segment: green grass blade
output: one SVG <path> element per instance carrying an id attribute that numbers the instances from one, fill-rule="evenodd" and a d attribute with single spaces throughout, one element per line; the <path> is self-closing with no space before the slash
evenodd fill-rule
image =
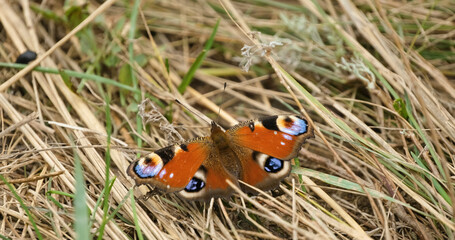
<path id="1" fill-rule="evenodd" d="M 132 206 L 133 218 L 138 239 L 143 240 L 143 237 L 140 226 L 139 225 L 137 213 L 136 208 L 136 203 L 134 198 L 133 189 L 130 189 L 130 193 L 129 191 L 131 203 Z"/>
<path id="2" fill-rule="evenodd" d="M 129 91 L 136 93 L 136 92 L 140 93 L 140 90 L 134 88 L 130 86 L 123 84 L 111 79 L 92 74 L 83 73 L 70 70 L 62 69 L 59 70 L 57 69 L 42 67 L 37 67 L 32 70 L 45 73 L 59 74 L 63 73 L 62 72 L 70 77 L 74 77 L 78 78 L 91 80 L 97 82 L 105 84 L 107 84 Z M 22 69 L 26 67 L 27 66 L 26 64 L 8 63 L 0 62 L 0 67 L 11 68 Z"/>
<path id="3" fill-rule="evenodd" d="M 192 64 L 190 68 L 186 74 L 183 78 L 181 83 L 178 88 L 178 91 L 182 94 L 190 84 L 197 70 L 201 65 L 207 54 L 207 53 L 211 48 L 213 44 L 215 37 L 220 21 L 219 18 L 217 22 L 218 23 L 216 23 L 211 35 L 205 45 L 203 50 L 196 59 L 194 63 Z"/>
<path id="4" fill-rule="evenodd" d="M 28 218 L 34 229 L 37 236 L 36 237 L 41 240 L 43 238 L 34 219 L 34 215 L 30 212 L 28 208 L 25 204 L 21 197 L 20 197 L 16 191 L 16 190 L 13 185 L 12 185 L 6 180 L 2 174 L 0 174 L 0 180 L 2 180 L 8 187 L 16 199 L 19 203 L 22 209 L 25 211 Z"/>
<path id="5" fill-rule="evenodd" d="M 113 180 L 111 185 L 110 174 L 110 168 L 111 162 L 110 151 L 111 147 L 110 146 L 112 130 L 112 122 L 110 110 L 110 100 L 109 96 L 104 93 L 103 92 L 105 103 L 106 129 L 107 137 L 106 142 L 107 142 L 105 158 L 105 182 L 104 186 L 106 190 L 104 191 L 103 200 L 103 220 L 100 226 L 99 230 L 98 239 L 103 239 L 104 231 L 106 225 L 108 221 L 108 213 L 110 206 L 110 201 L 109 203 L 111 189 L 113 185 Z"/>
<path id="6" fill-rule="evenodd" d="M 76 238 L 81 240 L 86 239 L 91 239 L 90 233 L 90 229 L 88 224 L 89 222 L 88 209 L 86 203 L 85 181 L 83 175 L 83 171 L 79 156 L 75 152 L 74 156 L 75 162 L 75 185 L 76 191 L 74 197 L 75 219 L 75 226 Z"/>
<path id="7" fill-rule="evenodd" d="M 0 234 L 0 238 L 3 240 L 9 240 L 11 239 L 5 236 Z"/>
<path id="8" fill-rule="evenodd" d="M 294 167 L 291 172 L 303 175 L 319 179 L 319 180 L 331 185 L 336 186 L 348 190 L 354 191 L 360 193 L 365 193 L 362 187 L 358 184 L 342 178 L 327 174 L 316 171 L 311 169 Z M 421 214 L 428 215 L 408 204 L 402 202 L 385 194 L 380 192 L 373 189 L 365 188 L 368 193 L 374 198 L 384 199 L 389 201 L 395 203 L 399 204 Z"/>
<path id="9" fill-rule="evenodd" d="M 139 11 L 141 0 L 136 0 L 131 10 L 130 25 L 128 36 L 129 43 L 128 46 L 128 52 L 129 60 L 132 69 L 135 62 L 134 50 L 134 46 L 137 23 L 137 19 Z M 139 135 L 142 133 L 143 126 L 142 125 L 142 118 L 137 113 L 136 118 L 136 130 Z M 138 82 L 134 71 L 130 71 L 130 75 L 133 88 L 138 90 Z M 141 97 L 141 93 L 135 92 L 134 96 L 135 104 L 139 104 Z M 139 148 L 143 147 L 142 146 L 142 138 L 136 138 L 136 142 Z"/>

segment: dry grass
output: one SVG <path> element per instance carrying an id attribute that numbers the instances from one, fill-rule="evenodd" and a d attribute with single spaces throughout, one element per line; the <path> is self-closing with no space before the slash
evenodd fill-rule
<path id="1" fill-rule="evenodd" d="M 187 1 L 106 1 L 102 6 L 96 1 L 37 1 L 0 0 L 0 121 L 0 239 L 59 239 L 96 237 L 100 239 L 194 239 L 454 239 L 455 123 L 455 5 L 452 0 L 430 1 L 305 1 L 231 1 L 227 0 Z M 172 195 L 154 195 L 144 199 L 148 187 L 135 188 L 124 170 L 138 155 L 184 139 L 208 134 L 208 125 L 175 103 L 176 98 L 214 120 L 222 107 L 219 123 L 227 127 L 239 121 L 266 115 L 296 112 L 310 116 L 316 127 L 316 137 L 305 144 L 294 167 L 292 177 L 284 181 L 277 197 L 268 192 L 252 198 L 240 192 L 229 200 L 215 200 L 209 203 L 185 202 Z M 177 89 L 209 38 L 217 19 L 221 19 L 214 42 L 188 88 L 181 95 Z M 39 59 L 26 67 L 10 64 L 27 49 L 37 52 Z M 158 110 L 150 113 L 152 103 Z M 144 98 L 150 100 L 138 107 Z M 222 95 L 224 82 L 228 87 Z M 239 64 L 250 71 L 242 71 Z"/>

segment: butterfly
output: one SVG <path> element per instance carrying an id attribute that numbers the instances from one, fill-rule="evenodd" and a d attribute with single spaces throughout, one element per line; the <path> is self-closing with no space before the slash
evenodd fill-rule
<path id="1" fill-rule="evenodd" d="M 211 136 L 195 138 L 182 144 L 176 144 L 160 149 L 145 156 L 130 164 L 127 170 L 127 174 L 134 179 L 137 185 L 146 184 L 154 186 L 156 190 L 167 193 L 176 192 L 181 198 L 189 200 L 199 200 L 206 201 L 212 198 L 227 197 L 233 195 L 234 189 L 228 184 L 227 180 L 240 187 L 242 191 L 252 193 L 256 192 L 250 185 L 265 191 L 276 188 L 284 178 L 290 174 L 291 168 L 290 159 L 296 157 L 306 139 L 314 136 L 312 125 L 302 117 L 297 115 L 291 116 L 280 115 L 265 117 L 240 123 L 225 131 L 215 122 L 211 123 Z M 247 184 L 240 184 L 240 180 Z"/>

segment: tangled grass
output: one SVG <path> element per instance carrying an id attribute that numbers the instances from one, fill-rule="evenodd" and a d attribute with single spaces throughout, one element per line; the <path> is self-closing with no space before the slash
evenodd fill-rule
<path id="1" fill-rule="evenodd" d="M 306 1 L 275 1 L 265 0 L 243 1 L 217 0 L 195 1 L 113 1 L 16 1 L 0 0 L 0 120 L 0 238 L 5 239 L 128 239 L 414 239 L 454 239 L 455 113 L 455 5 L 452 0 L 431 1 Z M 194 111 L 227 127 L 241 121 L 265 115 L 296 113 L 308 116 L 315 126 L 316 137 L 307 142 L 294 162 L 293 173 L 275 192 L 264 192 L 255 197 L 239 192 L 229 200 L 216 200 L 206 203 L 184 201 L 172 194 L 147 196 L 148 186 L 133 187 L 133 182 L 125 173 L 127 166 L 140 155 L 188 138 L 208 135 L 208 124 L 175 102 L 175 98 Z M 38 53 L 38 58 L 27 65 L 15 64 L 17 57 L 28 49 Z"/>

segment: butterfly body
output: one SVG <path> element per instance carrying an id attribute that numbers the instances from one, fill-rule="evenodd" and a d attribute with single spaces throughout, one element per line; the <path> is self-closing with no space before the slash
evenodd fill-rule
<path id="1" fill-rule="evenodd" d="M 207 137 L 196 138 L 183 144 L 170 146 L 156 151 L 132 163 L 128 168 L 127 173 L 139 184 L 152 184 L 156 189 L 166 192 L 177 192 L 180 197 L 191 200 L 207 200 L 213 197 L 229 197 L 233 191 L 227 180 L 233 184 L 241 187 L 244 192 L 256 192 L 251 188 L 237 180 L 264 190 L 269 190 L 278 186 L 281 180 L 289 175 L 291 168 L 290 159 L 296 157 L 305 139 L 313 136 L 313 128 L 306 120 L 299 116 L 271 116 L 254 120 L 243 122 L 225 131 L 217 123 L 212 122 L 211 135 Z"/>

